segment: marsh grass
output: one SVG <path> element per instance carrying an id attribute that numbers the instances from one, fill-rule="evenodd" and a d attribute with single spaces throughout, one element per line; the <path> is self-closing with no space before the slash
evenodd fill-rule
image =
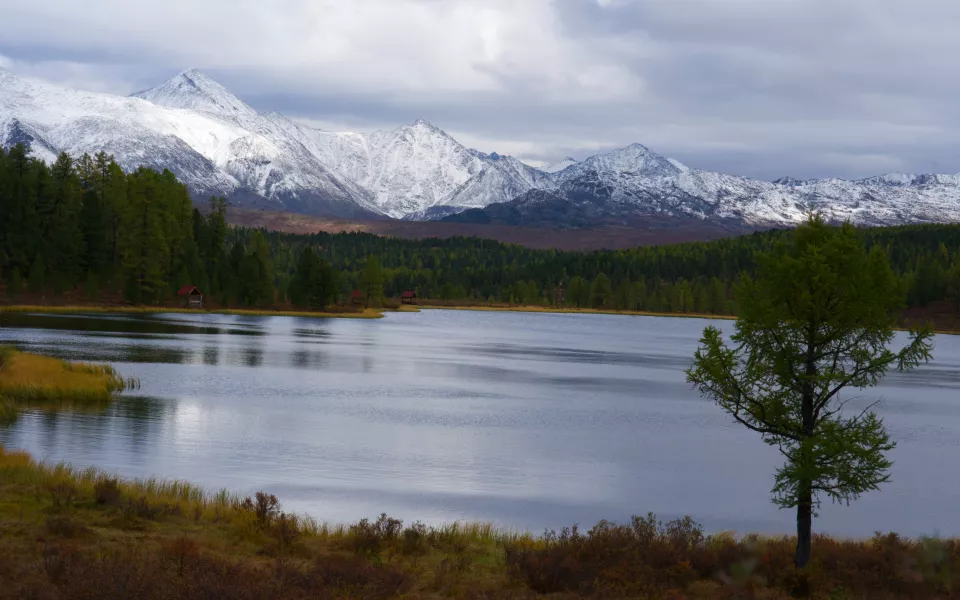
<path id="1" fill-rule="evenodd" d="M 0 372 L 0 396 L 4 397 L 15 406 L 56 410 L 74 408 L 101 407 L 109 403 L 115 394 L 130 387 L 138 387 L 137 380 L 124 380 L 111 366 L 94 364 L 70 362 L 29 353 L 18 352 L 9 348 L 0 349 L 0 356 L 4 356 Z"/>

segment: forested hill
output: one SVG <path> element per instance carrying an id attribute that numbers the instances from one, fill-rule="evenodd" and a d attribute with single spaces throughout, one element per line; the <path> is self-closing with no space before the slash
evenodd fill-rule
<path id="1" fill-rule="evenodd" d="M 752 270 L 755 253 L 771 246 L 785 231 L 770 231 L 709 242 L 595 252 L 536 250 L 475 238 L 404 240 L 359 233 L 300 235 L 227 227 L 223 199 L 212 198 L 206 215 L 195 209 L 186 188 L 169 172 L 160 173 L 144 168 L 125 174 L 106 154 L 75 159 L 63 154 L 52 167 L 29 157 L 24 146 L 0 152 L 0 267 L 9 303 L 25 293 L 54 299 L 65 294 L 150 304 L 167 302 L 181 285 L 198 285 L 215 305 L 274 307 L 294 303 L 312 307 L 345 302 L 352 290 L 361 288 L 376 296 L 395 297 L 405 290 L 416 290 L 420 297 L 456 301 L 501 302 L 677 312 L 734 313 L 730 289 L 741 273 Z M 960 304 L 960 225 L 917 225 L 860 230 L 866 244 L 883 246 L 906 289 L 911 307 L 946 300 Z"/>

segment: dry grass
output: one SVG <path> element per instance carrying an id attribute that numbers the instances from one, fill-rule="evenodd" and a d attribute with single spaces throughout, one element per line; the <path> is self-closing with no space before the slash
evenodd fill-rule
<path id="1" fill-rule="evenodd" d="M 2 359 L 0 363 L 0 395 L 14 405 L 56 409 L 61 408 L 103 406 L 110 402 L 116 392 L 138 385 L 136 381 L 124 381 L 111 366 L 70 362 L 34 354 L 18 352 L 9 348 L 2 348 L 0 352 Z"/>
<path id="2" fill-rule="evenodd" d="M 651 516 L 620 526 L 603 522 L 584 534 L 575 528 L 536 537 L 483 524 L 457 523 L 441 527 L 407 524 L 386 515 L 341 527 L 284 512 L 277 498 L 263 492 L 246 499 L 223 491 L 212 495 L 184 482 L 160 480 L 122 480 L 100 471 L 36 463 L 28 454 L 0 448 L 0 590 L 0 598 L 218 598 L 231 599 L 370 598 L 520 598 L 642 598 L 660 600 L 811 597 L 826 600 L 960 599 L 960 542 L 953 540 L 906 540 L 890 534 L 859 541 L 815 537 L 812 564 L 801 572 L 792 567 L 793 539 L 707 535 L 689 518 L 662 524 Z"/>

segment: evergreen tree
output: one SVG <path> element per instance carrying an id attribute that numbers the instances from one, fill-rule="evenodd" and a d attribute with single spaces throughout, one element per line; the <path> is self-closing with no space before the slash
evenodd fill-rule
<path id="1" fill-rule="evenodd" d="M 601 272 L 596 277 L 591 287 L 591 306 L 595 308 L 608 308 L 612 295 L 611 283 L 610 279 L 606 274 Z"/>
<path id="2" fill-rule="evenodd" d="M 99 300 L 99 282 L 97 277 L 94 272 L 91 271 L 87 274 L 85 286 L 85 290 L 87 298 L 93 301 Z"/>
<path id="3" fill-rule="evenodd" d="M 871 411 L 850 414 L 843 412 L 847 388 L 862 389 L 876 385 L 891 366 L 908 370 L 931 357 L 930 329 L 913 330 L 910 342 L 896 353 L 887 348 L 894 339 L 895 316 L 903 305 L 903 293 L 883 251 L 876 247 L 868 254 L 851 225 L 834 230 L 817 217 L 813 217 L 770 251 L 758 255 L 756 277 L 745 276 L 735 293 L 741 309 L 729 347 L 715 326 L 706 328 L 687 377 L 706 396 L 712 399 L 736 421 L 761 435 L 765 442 L 778 448 L 787 461 L 777 470 L 773 494 L 780 507 L 797 509 L 796 567 L 805 567 L 809 560 L 813 516 L 822 495 L 841 502 L 850 501 L 888 481 L 890 462 L 884 455 L 894 446 L 879 417 Z"/>
<path id="4" fill-rule="evenodd" d="M 46 268 L 42 256 L 38 253 L 30 269 L 28 276 L 28 288 L 31 293 L 42 293 L 46 286 Z"/>
<path id="5" fill-rule="evenodd" d="M 22 277 L 18 267 L 14 267 L 11 273 L 8 286 L 8 295 L 17 296 L 22 292 Z"/>
<path id="6" fill-rule="evenodd" d="M 383 295 L 384 278 L 382 268 L 379 261 L 375 255 L 369 255 L 361 277 L 361 291 L 364 295 L 365 309 L 379 302 Z"/>

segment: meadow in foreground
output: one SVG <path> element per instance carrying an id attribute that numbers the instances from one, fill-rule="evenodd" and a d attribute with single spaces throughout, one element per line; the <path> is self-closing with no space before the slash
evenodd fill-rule
<path id="1" fill-rule="evenodd" d="M 384 516 L 350 526 L 328 526 L 309 518 L 285 513 L 276 497 L 262 492 L 249 499 L 223 492 L 211 496 L 192 485 L 174 481 L 118 479 L 104 472 L 36 463 L 28 454 L 0 448 L 0 598 L 86 599 L 91 598 L 244 598 L 618 598 L 680 599 L 808 597 L 830 599 L 960 598 L 955 577 L 960 571 L 960 542 L 953 540 L 905 540 L 891 533 L 860 542 L 815 537 L 813 562 L 803 570 L 793 568 L 794 538 L 737 537 L 727 534 L 708 536 L 689 518 L 662 524 L 650 515 L 621 526 L 603 522 L 586 532 L 574 528 L 537 537 L 478 524 L 429 527 Z"/>

